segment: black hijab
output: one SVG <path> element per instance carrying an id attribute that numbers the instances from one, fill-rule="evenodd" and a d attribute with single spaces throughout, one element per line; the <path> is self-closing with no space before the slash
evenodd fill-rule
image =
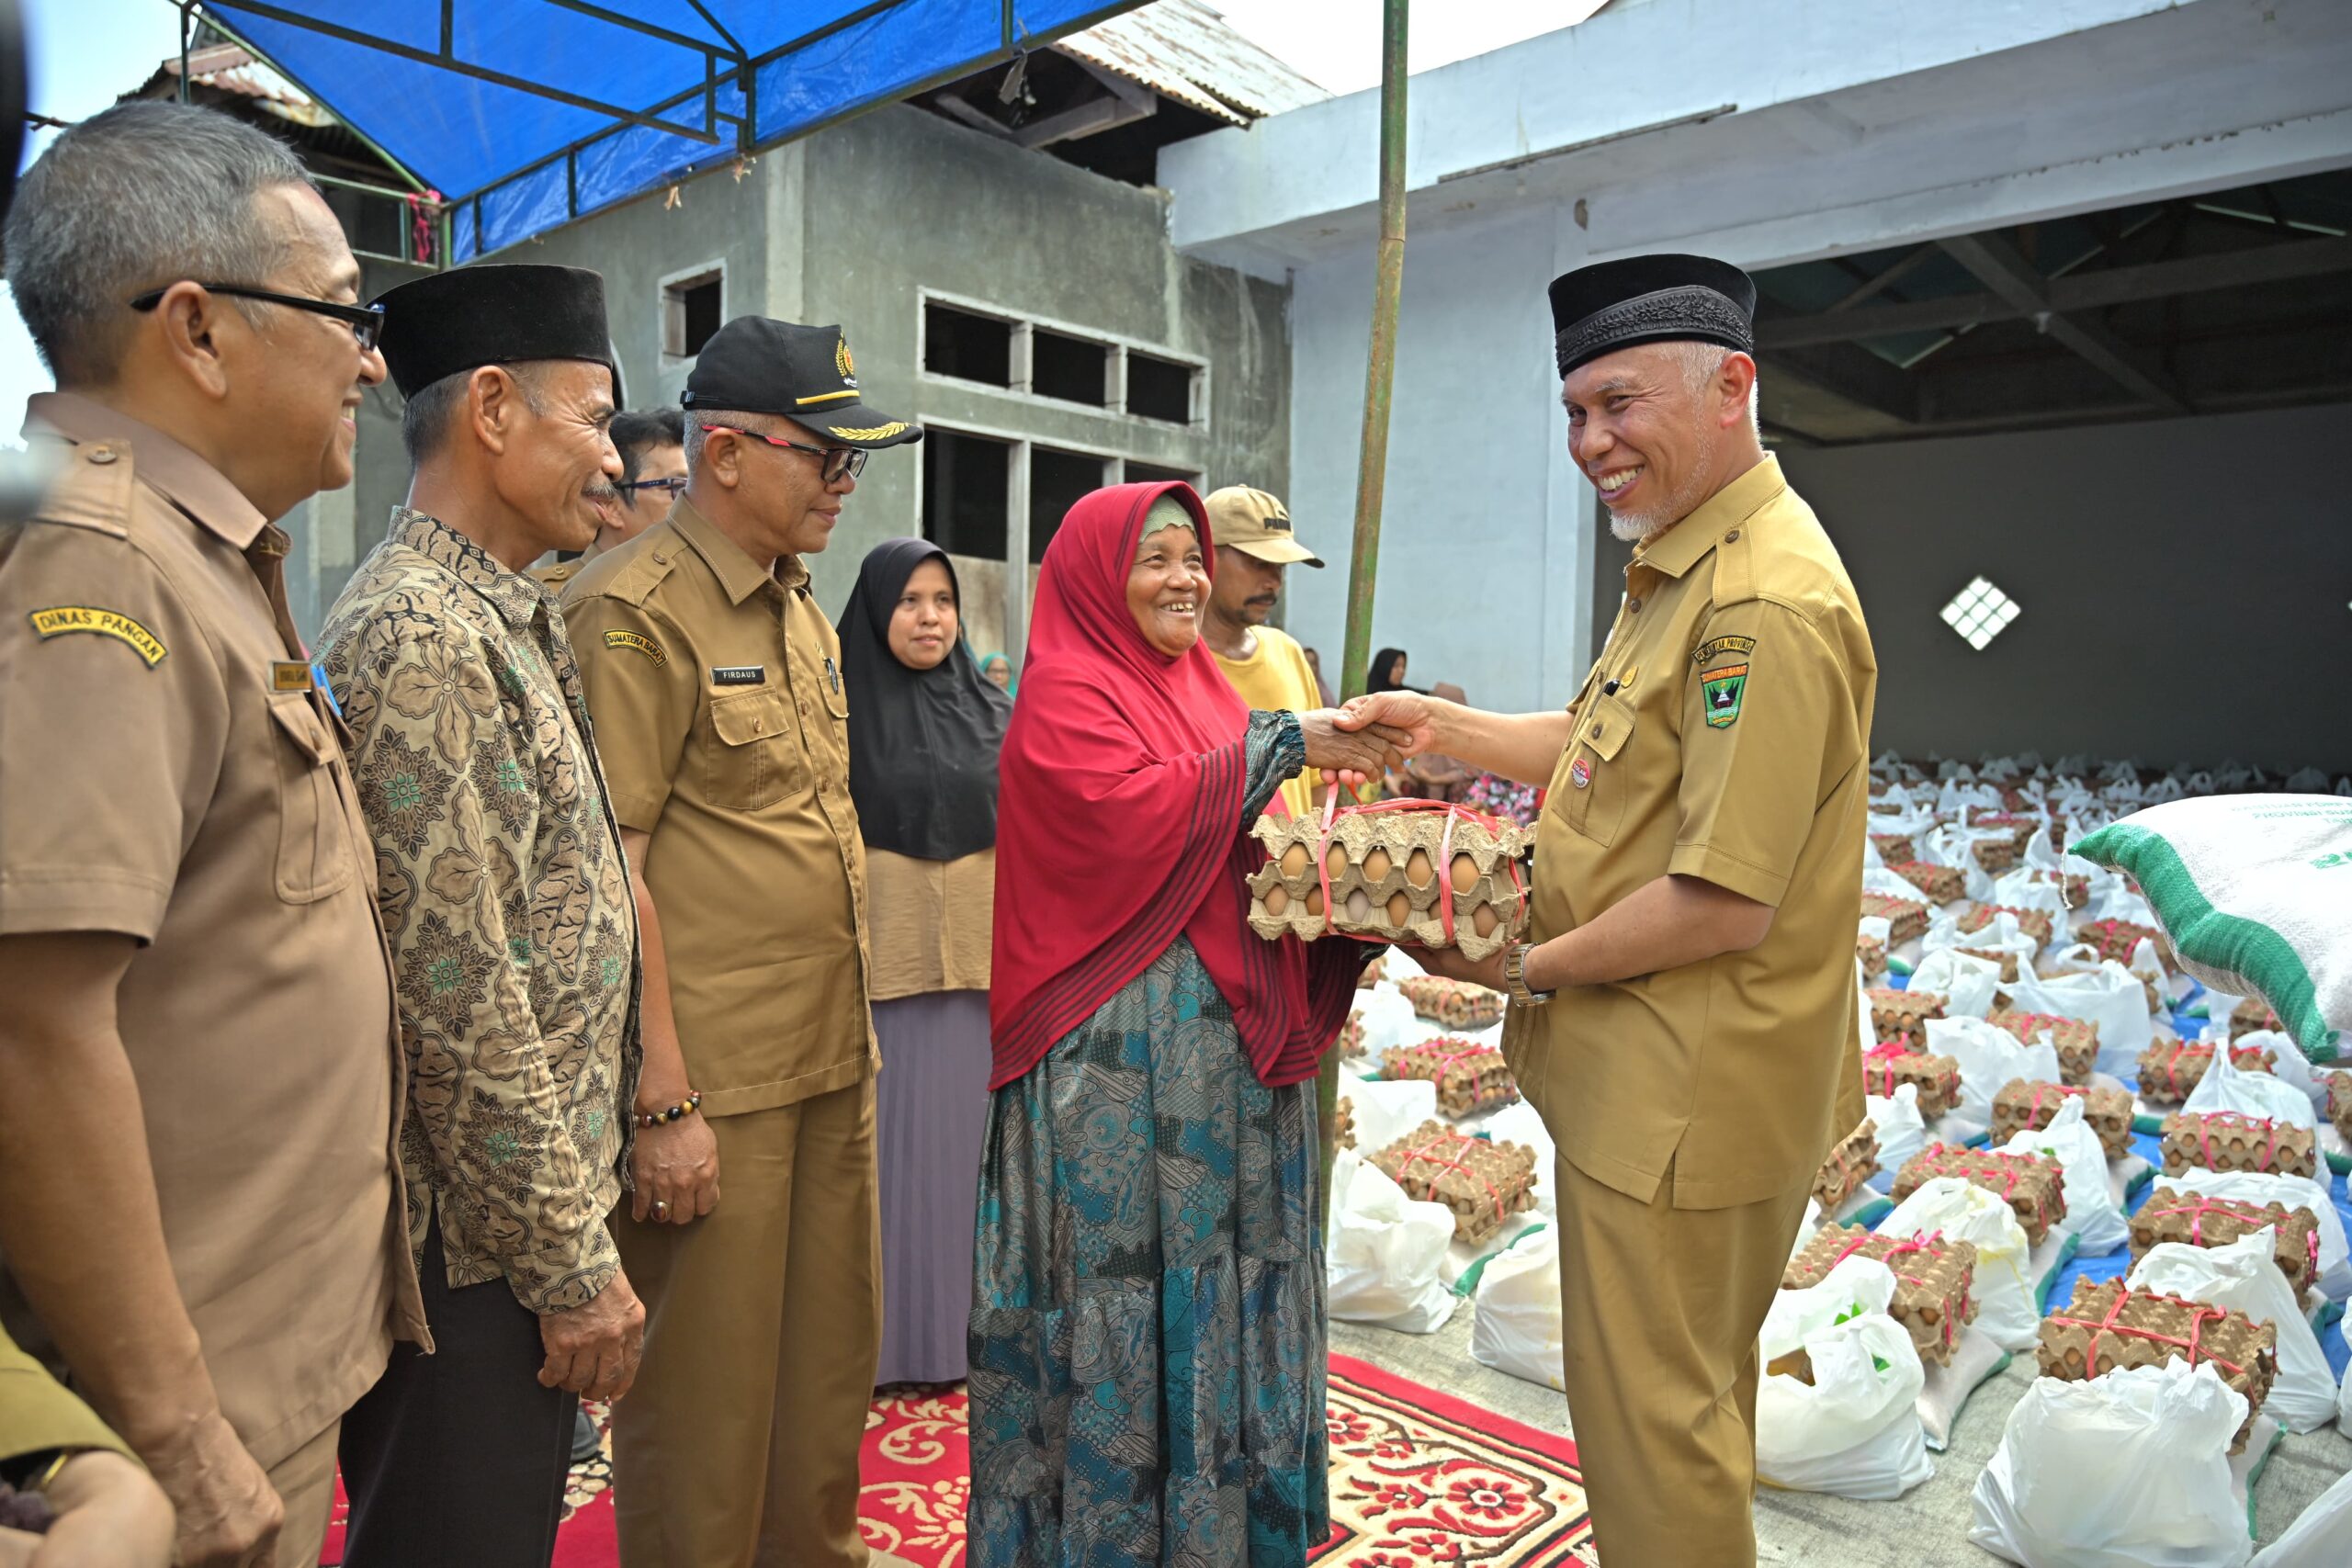
<path id="1" fill-rule="evenodd" d="M 1416 691 L 1420 689 L 1401 684 L 1390 677 L 1396 660 L 1408 657 L 1403 649 L 1381 649 L 1374 656 L 1367 674 L 1366 694 L 1402 690 Z"/>
<path id="2" fill-rule="evenodd" d="M 904 665 L 889 649 L 888 635 L 894 610 L 914 569 L 935 558 L 946 568 L 960 607 L 960 585 L 944 549 L 923 539 L 886 540 L 867 554 L 838 626 L 849 698 L 850 783 L 866 845 L 914 858 L 949 862 L 993 846 L 997 837 L 998 756 L 1012 709 L 1012 698 L 986 681 L 960 631 L 945 660 L 922 672 Z"/>

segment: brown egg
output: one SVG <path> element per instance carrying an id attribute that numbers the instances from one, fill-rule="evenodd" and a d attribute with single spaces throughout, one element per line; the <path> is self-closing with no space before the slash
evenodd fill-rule
<path id="1" fill-rule="evenodd" d="M 1344 906 L 1345 918 L 1350 924 L 1362 925 L 1369 922 L 1373 906 L 1369 895 L 1360 886 L 1349 895 Z"/>
<path id="2" fill-rule="evenodd" d="M 1492 935 L 1501 920 L 1492 904 L 1482 903 L 1476 908 L 1473 916 L 1473 926 L 1477 935 L 1483 938 Z"/>
<path id="3" fill-rule="evenodd" d="M 1425 886 L 1430 882 L 1433 873 L 1432 862 L 1425 850 L 1417 848 L 1412 852 L 1407 863 L 1407 877 L 1414 886 Z"/>
<path id="4" fill-rule="evenodd" d="M 1309 890 L 1306 897 L 1306 908 L 1311 917 L 1320 918 L 1325 912 L 1325 900 L 1321 888 L 1317 886 Z"/>
<path id="5" fill-rule="evenodd" d="M 1331 881 L 1338 881 L 1344 874 L 1348 866 L 1344 847 L 1335 842 L 1329 846 L 1325 858 L 1326 874 Z"/>
<path id="6" fill-rule="evenodd" d="M 1312 857 L 1308 848 L 1303 843 L 1294 842 L 1282 855 L 1280 863 L 1281 871 L 1285 878 L 1295 879 L 1304 874 L 1309 868 Z"/>
<path id="7" fill-rule="evenodd" d="M 1375 847 L 1367 855 L 1363 863 L 1363 872 L 1367 880 L 1375 884 L 1385 879 L 1392 868 L 1392 859 L 1384 848 Z"/>
<path id="8" fill-rule="evenodd" d="M 1450 866 L 1452 886 L 1458 892 L 1468 892 L 1478 879 L 1479 872 L 1475 861 L 1466 852 L 1454 854 Z"/>
<path id="9" fill-rule="evenodd" d="M 1392 928 L 1401 929 L 1410 924 L 1413 911 L 1410 900 L 1405 891 L 1399 890 L 1392 895 L 1387 901 L 1386 909 L 1389 923 Z"/>
<path id="10" fill-rule="evenodd" d="M 1268 888 L 1263 896 L 1262 902 L 1266 913 L 1271 916 L 1280 916 L 1285 913 L 1290 899 L 1286 889 L 1278 883 Z"/>

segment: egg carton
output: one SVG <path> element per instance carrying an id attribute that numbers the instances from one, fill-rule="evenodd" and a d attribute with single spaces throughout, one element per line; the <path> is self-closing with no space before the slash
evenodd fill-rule
<path id="1" fill-rule="evenodd" d="M 2098 1050 L 2098 1030 L 2096 1021 L 1996 1007 L 1986 1016 L 1986 1021 L 2016 1036 L 2023 1043 L 2030 1045 L 2047 1037 L 2055 1048 L 2060 1066 L 2060 1082 L 2077 1087 L 2087 1085 L 2096 1067 Z"/>
<path id="2" fill-rule="evenodd" d="M 2164 1119 L 2161 1134 L 2162 1168 L 2166 1176 L 2177 1176 L 2189 1169 L 2235 1170 L 2313 1177 L 2319 1169 L 2315 1134 L 2312 1130 L 2288 1122 L 2231 1111 L 2176 1112 Z"/>
<path id="3" fill-rule="evenodd" d="M 1357 1145 L 1352 1097 L 1342 1096 L 1337 1099 L 1333 1126 L 1334 1146 L 1339 1148 L 1354 1149 Z"/>
<path id="4" fill-rule="evenodd" d="M 1357 989 L 1371 989 L 1379 984 L 1385 977 L 1386 956 L 1384 953 L 1364 965 L 1360 972 L 1357 983 Z"/>
<path id="5" fill-rule="evenodd" d="M 1398 981 L 1397 987 L 1413 1008 L 1417 1016 L 1454 1031 L 1466 1032 L 1489 1028 L 1501 1019 L 1507 1002 L 1503 994 L 1475 983 L 1431 976 L 1414 976 Z"/>
<path id="6" fill-rule="evenodd" d="M 1968 825 L 1973 830 L 1999 828 L 2010 832 L 2009 843 L 2016 854 L 2021 855 L 2035 837 L 2047 829 L 2047 823 L 2038 816 L 2021 815 L 2013 811 L 1996 813 L 1980 808 L 1972 809 Z"/>
<path id="7" fill-rule="evenodd" d="M 2153 942 L 2157 956 L 2168 971 L 2176 967 L 2172 949 L 2163 931 L 2155 927 L 2116 919 L 2103 919 L 2082 922 L 2075 927 L 2076 939 L 2092 946 L 2100 959 L 2128 964 L 2140 941 Z"/>
<path id="8" fill-rule="evenodd" d="M 2246 1033 L 2261 1031 L 2278 1032 L 2283 1030 L 2283 1024 L 2272 1009 L 2261 998 L 2246 998 L 2241 999 L 2232 1010 L 2228 1022 L 2230 1042 L 2234 1044 Z"/>
<path id="9" fill-rule="evenodd" d="M 1886 919 L 1890 926 L 1889 942 L 1895 946 L 1924 937 L 1929 923 L 1929 908 L 1924 902 L 1866 890 L 1860 895 L 1860 914 L 1862 918 Z"/>
<path id="10" fill-rule="evenodd" d="M 1875 936 L 1868 933 L 1857 933 L 1857 957 L 1866 979 L 1883 978 L 1888 973 L 1889 964 L 1885 942 Z"/>
<path id="11" fill-rule="evenodd" d="M 2007 914 L 2014 918 L 2020 931 L 2029 936 L 2039 945 L 2046 945 L 2054 934 L 2055 927 L 2051 916 L 2046 910 L 2019 908 L 2015 907 L 1972 903 L 1956 922 L 1961 934 L 1971 934 L 1992 926 L 1998 915 Z"/>
<path id="12" fill-rule="evenodd" d="M 2084 1102 L 2086 1122 L 2098 1138 L 2108 1159 L 2128 1157 L 2135 1110 L 2132 1095 L 2121 1088 L 2090 1088 L 2014 1077 L 1996 1093 L 1992 1105 L 1991 1141 L 1996 1146 L 2006 1145 L 2017 1133 L 2045 1129 L 2071 1099 Z"/>
<path id="13" fill-rule="evenodd" d="M 2274 1260 L 2299 1299 L 2315 1282 L 2318 1272 L 2318 1219 L 2308 1211 L 2281 1204 L 2220 1199 L 2157 1185 L 2130 1222 L 2131 1255 L 2135 1265 L 2154 1246 L 2170 1242 L 2203 1247 L 2222 1247 L 2267 1226 L 2274 1230 Z"/>
<path id="14" fill-rule="evenodd" d="M 1971 852 L 1981 868 L 1989 874 L 1998 875 L 2013 869 L 2018 858 L 2018 848 L 2013 840 L 2002 839 L 1977 839 L 1971 843 Z"/>
<path id="15" fill-rule="evenodd" d="M 1340 1030 L 1339 1043 L 1343 1059 L 1351 1059 L 1363 1055 L 1365 1051 L 1364 1039 L 1365 1026 L 1361 1009 L 1351 1009 Z"/>
<path id="16" fill-rule="evenodd" d="M 1874 831 L 1870 834 L 1871 842 L 1888 864 L 1909 863 L 1917 860 L 1917 841 L 1910 836 L 1897 833 Z"/>
<path id="17" fill-rule="evenodd" d="M 1966 886 L 1964 875 L 1958 868 L 1916 860 L 1889 864 L 1888 869 L 1919 889 L 1928 902 L 1936 906 L 1958 901 L 1965 897 Z"/>
<path id="18" fill-rule="evenodd" d="M 2040 1374 L 2065 1381 L 2087 1381 L 2115 1370 L 2159 1365 L 2172 1359 L 2211 1364 L 2222 1381 L 2246 1399 L 2249 1414 L 2231 1444 L 2231 1452 L 2240 1451 L 2276 1378 L 2276 1327 L 2269 1321 L 2256 1323 L 2245 1313 L 2153 1292 L 2131 1291 L 2120 1279 L 2098 1280 L 2078 1279 L 2071 1303 L 2044 1318 L 2038 1334 L 2037 1359 Z"/>
<path id="19" fill-rule="evenodd" d="M 2020 972 L 2018 953 L 2007 950 L 1960 947 L 1953 950 L 1963 955 L 1992 963 L 1996 966 L 1999 980 L 2004 984 L 2013 985 L 2018 982 Z"/>
<path id="20" fill-rule="evenodd" d="M 2142 1051 L 2137 1067 L 2141 1097 L 2153 1103 L 2174 1104 L 2183 1102 L 2200 1082 L 2215 1057 L 2216 1047 L 2209 1043 L 2157 1040 Z M 2240 1071 L 2273 1072 L 2275 1062 L 2268 1047 L 2230 1047 L 2231 1065 Z"/>
<path id="21" fill-rule="evenodd" d="M 1866 1092 L 1880 1098 L 1892 1098 L 1896 1089 L 1907 1083 L 1916 1089 L 1917 1111 L 1924 1120 L 1931 1122 L 1951 1112 L 1959 1103 L 1961 1077 L 1957 1060 L 1951 1056 L 1905 1051 L 1898 1045 L 1885 1045 L 1865 1054 L 1861 1070 Z"/>
<path id="22" fill-rule="evenodd" d="M 1957 1177 L 2003 1198 L 2024 1228 L 2030 1247 L 2039 1247 L 2066 1213 L 2063 1167 L 2054 1159 L 2033 1154 L 2018 1154 L 1959 1147 L 1936 1142 L 1904 1165 L 1896 1177 L 1892 1194 L 1899 1203 L 1929 1180 L 1942 1177 Z"/>
<path id="23" fill-rule="evenodd" d="M 1270 941 L 1290 933 L 1309 941 L 1332 933 L 1455 949 L 1480 961 L 1523 935 L 1528 914 L 1523 874 L 1517 863 L 1532 842 L 1532 832 L 1512 823 L 1431 809 L 1341 812 L 1327 828 L 1319 818 L 1261 818 L 1254 830 L 1269 859 L 1250 879 L 1252 931 Z"/>
<path id="24" fill-rule="evenodd" d="M 1383 1078 L 1425 1080 L 1435 1084 L 1438 1108 L 1445 1115 L 1459 1120 L 1515 1102 L 1519 1097 L 1515 1081 L 1501 1053 L 1494 1047 L 1465 1039 L 1443 1036 L 1408 1046 L 1393 1047 L 1383 1054 Z"/>
<path id="25" fill-rule="evenodd" d="M 2352 1072 L 2333 1071 L 2321 1074 L 2327 1089 L 2327 1110 L 2330 1121 L 2347 1147 L 2352 1147 Z"/>
<path id="26" fill-rule="evenodd" d="M 1884 1263 L 1895 1274 L 1896 1287 L 1887 1313 L 1906 1329 L 1923 1359 L 1949 1366 L 1962 1330 L 1978 1313 L 1972 1284 L 1978 1251 L 1973 1243 L 1940 1235 L 1908 1238 L 1832 1223 L 1823 1224 L 1785 1269 L 1781 1289 L 1798 1290 L 1818 1285 L 1846 1257 L 1858 1256 Z"/>
<path id="27" fill-rule="evenodd" d="M 1837 1213 L 1880 1168 L 1876 1123 L 1867 1116 L 1833 1148 L 1817 1173 L 1811 1191 L 1825 1217 Z"/>
<path id="28" fill-rule="evenodd" d="M 1874 987 L 1867 991 L 1875 1039 L 1882 1043 L 1897 1043 L 1913 1051 L 1923 1050 L 1926 1043 L 1926 1021 L 1946 1018 L 1948 996 L 1925 990 Z"/>
<path id="29" fill-rule="evenodd" d="M 1397 1183 L 1411 1200 L 1442 1203 L 1453 1213 L 1456 1239 L 1474 1246 L 1484 1243 L 1514 1215 L 1534 1207 L 1535 1156 L 1532 1148 L 1507 1141 L 1487 1141 L 1430 1121 L 1370 1156 L 1371 1162 Z"/>

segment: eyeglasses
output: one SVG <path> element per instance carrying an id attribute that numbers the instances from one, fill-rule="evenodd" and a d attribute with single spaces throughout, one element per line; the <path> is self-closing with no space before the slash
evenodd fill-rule
<path id="1" fill-rule="evenodd" d="M 861 474 L 869 454 L 863 449 L 852 447 L 820 448 L 729 425 L 700 423 L 703 432 L 727 431 L 764 442 L 773 446 L 820 457 L 823 460 L 822 476 L 826 483 L 837 482 L 844 477 L 854 479 Z"/>
<path id="2" fill-rule="evenodd" d="M 240 285 L 203 282 L 197 285 L 209 292 L 286 306 L 334 319 L 350 326 L 362 352 L 373 351 L 379 340 L 384 320 L 384 308 L 380 303 L 363 306 L 288 295 Z M 141 294 L 128 301 L 130 308 L 143 312 L 156 309 L 171 284 Z"/>
<path id="3" fill-rule="evenodd" d="M 661 491 L 674 496 L 683 491 L 687 482 L 684 476 L 676 476 L 626 482 L 615 486 L 617 491 Z"/>

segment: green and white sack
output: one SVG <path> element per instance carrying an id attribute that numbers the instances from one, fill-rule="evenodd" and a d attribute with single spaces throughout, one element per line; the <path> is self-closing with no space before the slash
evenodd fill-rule
<path id="1" fill-rule="evenodd" d="M 2188 798 L 2143 809 L 2087 837 L 2074 852 L 2098 863 L 2124 871 L 2138 881 L 2186 971 L 2217 990 L 2264 998 L 2304 1053 L 2313 1060 L 2334 1060 L 2352 1039 L 2352 798 L 2277 795 Z"/>

